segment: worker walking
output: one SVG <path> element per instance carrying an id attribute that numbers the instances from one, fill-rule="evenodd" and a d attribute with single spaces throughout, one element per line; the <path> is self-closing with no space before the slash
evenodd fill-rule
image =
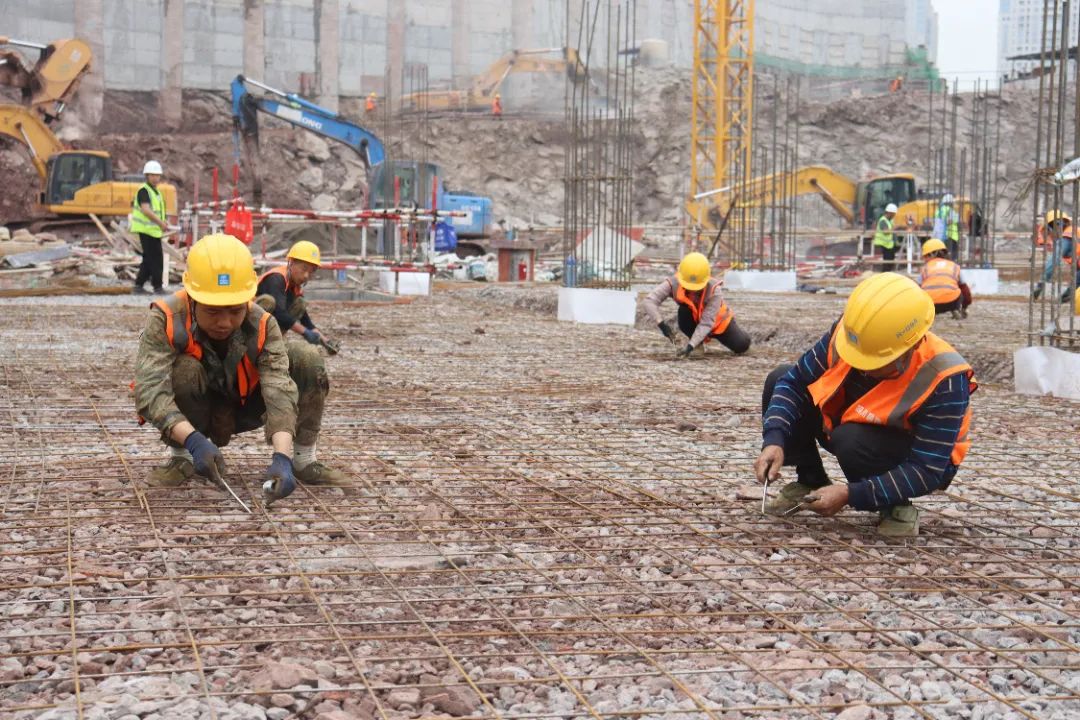
<path id="1" fill-rule="evenodd" d="M 675 332 L 663 318 L 659 307 L 668 297 L 673 298 L 678 305 L 677 321 L 679 329 L 688 339 L 687 344 L 676 353 L 676 357 L 685 358 L 696 348 L 701 347 L 714 338 L 737 355 L 744 353 L 750 348 L 752 338 L 736 324 L 733 312 L 723 298 L 721 291 L 722 281 L 711 278 L 711 268 L 708 260 L 702 253 L 692 252 L 683 257 L 676 273 L 659 284 L 643 301 L 643 307 L 661 331 L 675 345 L 677 341 Z"/>
<path id="2" fill-rule="evenodd" d="M 1042 230 L 1040 231 L 1042 243 L 1052 243 L 1052 251 L 1047 256 L 1044 266 L 1042 279 L 1036 283 L 1032 294 L 1035 299 L 1039 299 L 1044 291 L 1046 283 L 1051 281 L 1055 270 L 1064 258 L 1073 258 L 1074 248 L 1075 232 L 1071 225 L 1071 217 L 1056 209 L 1047 212 Z M 1062 301 L 1067 301 L 1069 297 L 1065 297 Z"/>
<path id="3" fill-rule="evenodd" d="M 883 215 L 877 220 L 875 234 L 873 240 L 873 245 L 881 248 L 883 261 L 880 265 L 880 269 L 884 271 L 892 268 L 896 252 L 896 239 L 894 229 L 894 218 L 898 209 L 894 203 L 889 203 L 886 207 Z"/>
<path id="4" fill-rule="evenodd" d="M 173 455 L 168 462 L 152 471 L 147 481 L 153 486 L 179 486 L 195 473 L 217 482 L 226 469 L 221 450 L 235 434 L 262 427 L 274 452 L 263 485 L 268 503 L 291 494 L 297 481 L 311 484 L 340 481 L 345 475 L 316 461 L 316 444 L 329 385 L 323 360 L 315 349 L 303 343 L 285 344 L 273 317 L 253 302 L 257 283 L 250 250 L 240 241 L 224 233 L 205 236 L 191 247 L 183 280 L 184 290 L 154 302 L 138 348 L 134 386 L 136 408 L 140 416 L 154 425 Z"/>
<path id="5" fill-rule="evenodd" d="M 889 536 L 917 536 L 919 513 L 910 500 L 949 486 L 971 445 L 968 434 L 971 421 L 970 395 L 977 387 L 971 366 L 947 343 L 930 331 L 935 315 L 931 297 L 905 275 L 884 272 L 861 282 L 849 296 L 843 315 L 824 336 L 793 365 L 778 366 L 767 378 L 763 395 L 763 448 L 753 468 L 760 483 L 778 479 L 782 465 L 795 465 L 797 481 L 786 485 L 764 508 L 769 515 L 788 515 L 805 507 L 823 516 L 833 516 L 845 506 L 880 513 L 879 533 Z M 818 444 L 835 455 L 848 483 L 831 485 L 818 450 Z"/>
<path id="6" fill-rule="evenodd" d="M 496 118 L 501 119 L 502 115 L 502 109 L 501 96 L 498 92 L 494 96 L 491 107 L 492 111 L 492 115 Z"/>
<path id="7" fill-rule="evenodd" d="M 376 104 L 377 97 L 376 93 L 372 92 L 367 96 L 365 104 L 365 114 L 369 116 L 374 115 L 377 109 L 377 102 Z"/>
<path id="8" fill-rule="evenodd" d="M 949 311 L 953 317 L 967 318 L 967 308 L 971 305 L 972 297 L 969 286 L 963 282 L 959 265 L 948 258 L 948 250 L 944 242 L 937 238 L 931 238 L 922 245 L 922 253 L 924 264 L 920 278 L 920 285 L 930 296 L 934 303 L 936 315 Z"/>
<path id="9" fill-rule="evenodd" d="M 959 254 L 959 215 L 953 208 L 954 197 L 949 193 L 944 193 L 934 215 L 933 237 L 945 240 L 949 257 L 956 261 Z"/>
<path id="10" fill-rule="evenodd" d="M 164 268 L 162 238 L 167 230 L 166 206 L 164 196 L 158 189 L 163 173 L 160 163 L 154 159 L 145 163 L 143 170 L 145 182 L 138 190 L 133 201 L 129 220 L 131 232 L 140 238 L 142 250 L 142 259 L 134 283 L 134 294 L 146 294 L 145 283 L 149 280 L 155 293 L 162 293 L 164 281 L 163 276 Z"/>
<path id="11" fill-rule="evenodd" d="M 322 333 L 318 330 L 308 314 L 307 302 L 303 297 L 303 287 L 321 266 L 321 252 L 316 244 L 303 240 L 292 245 L 287 254 L 287 264 L 270 269 L 259 278 L 256 301 L 265 310 L 273 315 L 284 337 L 291 331 L 302 336 L 311 345 L 320 345 L 324 340 Z"/>

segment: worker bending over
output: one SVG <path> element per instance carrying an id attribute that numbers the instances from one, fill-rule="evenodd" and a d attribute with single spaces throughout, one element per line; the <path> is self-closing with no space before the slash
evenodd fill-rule
<path id="1" fill-rule="evenodd" d="M 230 235 L 216 234 L 204 237 L 190 248 L 183 280 L 184 290 L 153 303 L 138 349 L 134 387 L 137 412 L 158 429 L 172 456 L 168 462 L 152 471 L 147 481 L 154 486 L 178 486 L 195 474 L 217 481 L 226 469 L 221 450 L 235 434 L 265 426 L 265 437 L 274 450 L 264 486 L 268 503 L 290 495 L 296 482 L 321 483 L 344 480 L 344 475 L 316 461 L 316 444 L 329 385 L 323 362 L 316 349 L 302 343 L 285 344 L 272 317 L 254 302 L 256 279 L 251 253 L 243 243 Z"/>
<path id="2" fill-rule="evenodd" d="M 909 500 L 949 486 L 970 446 L 968 435 L 971 420 L 970 395 L 977 387 L 971 367 L 950 345 L 929 331 L 935 316 L 932 298 L 909 278 L 895 273 L 882 273 L 861 282 L 851 294 L 841 318 L 796 364 L 777 367 L 767 378 L 763 395 L 763 449 L 753 468 L 759 481 L 776 480 L 783 465 L 795 465 L 797 481 L 784 486 L 777 497 L 766 504 L 766 513 L 784 516 L 805 507 L 823 516 L 836 515 L 846 504 L 860 510 L 880 512 L 879 533 L 889 536 L 918 535 L 918 512 Z M 834 454 L 848 483 L 831 485 L 816 444 Z"/>
<path id="3" fill-rule="evenodd" d="M 942 240 L 932 237 L 923 244 L 922 251 L 924 263 L 920 279 L 920 285 L 930 296 L 934 303 L 936 315 L 948 311 L 955 317 L 967 318 L 967 308 L 971 305 L 972 297 L 969 286 L 962 281 L 961 270 L 958 264 L 949 259 L 949 250 Z"/>
<path id="4" fill-rule="evenodd" d="M 307 311 L 307 302 L 303 297 L 303 287 L 321 266 L 321 253 L 317 245 L 309 241 L 299 241 L 292 246 L 287 254 L 287 264 L 270 269 L 259 278 L 256 303 L 272 314 L 284 337 L 290 331 L 300 335 L 310 344 L 318 345 L 325 341 L 322 333 L 316 328 Z"/>
<path id="5" fill-rule="evenodd" d="M 882 251 L 882 258 L 884 262 L 880 264 L 882 270 L 890 270 L 893 266 L 896 250 L 896 240 L 894 228 L 894 218 L 898 209 L 894 203 L 888 203 L 883 215 L 877 220 L 875 234 L 873 240 L 873 245 L 880 247 Z"/>
<path id="6" fill-rule="evenodd" d="M 674 330 L 664 321 L 660 311 L 660 305 L 671 296 L 678 305 L 677 323 L 679 328 L 690 340 L 678 353 L 676 357 L 685 358 L 697 347 L 703 347 L 710 339 L 715 339 L 738 355 L 744 353 L 750 348 L 751 338 L 735 322 L 733 312 L 724 300 L 721 291 L 722 281 L 711 278 L 711 268 L 708 259 L 701 253 L 694 252 L 686 255 L 680 263 L 676 273 L 659 284 L 645 299 L 643 303 L 646 311 L 662 332 L 675 345 L 677 341 Z"/>

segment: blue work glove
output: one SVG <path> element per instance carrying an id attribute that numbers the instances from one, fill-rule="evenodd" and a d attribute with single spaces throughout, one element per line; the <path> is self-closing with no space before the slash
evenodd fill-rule
<path id="1" fill-rule="evenodd" d="M 303 332 L 303 336 L 305 340 L 311 344 L 315 345 L 319 345 L 321 342 L 321 337 L 319 333 L 312 329 L 305 329 Z"/>
<path id="2" fill-rule="evenodd" d="M 195 472 L 201 476 L 212 480 L 219 481 L 221 476 L 225 471 L 225 461 L 219 449 L 202 433 L 195 431 L 188 435 L 184 442 L 185 449 L 192 455 Z"/>
<path id="3" fill-rule="evenodd" d="M 287 497 L 295 490 L 296 480 L 291 459 L 283 453 L 275 452 L 272 457 L 272 461 L 265 475 L 266 479 L 263 484 L 264 500 L 268 506 L 277 500 Z"/>

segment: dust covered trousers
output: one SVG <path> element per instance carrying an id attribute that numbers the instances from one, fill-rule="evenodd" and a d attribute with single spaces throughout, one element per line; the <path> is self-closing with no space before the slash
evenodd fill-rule
<path id="1" fill-rule="evenodd" d="M 213 342 L 194 324 L 186 294 L 181 292 L 154 304 L 139 343 L 135 377 L 135 398 L 137 413 L 157 428 L 168 445 L 179 447 L 170 437 L 171 429 L 185 419 L 221 448 L 237 433 L 264 427 L 268 443 L 275 432 L 290 432 L 298 444 L 313 445 L 318 436 L 329 385 L 324 362 L 313 346 L 298 343 L 286 345 L 275 322 L 263 309 L 252 303 L 241 327 L 227 341 Z M 171 324 L 166 316 L 172 310 Z"/>
<path id="2" fill-rule="evenodd" d="M 688 291 L 680 285 L 677 274 L 659 283 L 644 299 L 643 306 L 654 323 L 658 324 L 664 321 L 659 307 L 668 298 L 673 298 L 679 307 L 677 319 L 680 329 L 689 339 L 689 344 L 695 348 L 710 339 L 716 339 L 737 354 L 745 353 L 750 347 L 751 340 L 748 334 L 740 328 L 735 321 L 733 312 L 724 300 L 720 290 L 722 282 L 711 278 L 704 288 L 697 292 Z"/>

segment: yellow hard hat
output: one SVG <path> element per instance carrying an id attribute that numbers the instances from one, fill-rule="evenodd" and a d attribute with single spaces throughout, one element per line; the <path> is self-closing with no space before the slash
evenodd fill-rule
<path id="1" fill-rule="evenodd" d="M 929 330 L 935 318 L 935 306 L 930 296 L 911 279 L 898 273 L 886 272 L 867 279 L 858 284 L 847 301 L 836 343 L 840 357 L 857 370 L 873 370 L 881 368 L 898 358 L 922 339 Z"/>
<path id="2" fill-rule="evenodd" d="M 250 250 L 238 238 L 222 233 L 206 235 L 192 246 L 187 257 L 187 269 L 183 274 L 183 285 L 189 296 L 197 302 L 214 306 L 231 306 L 247 303 L 254 298 L 257 286 L 257 279 Z"/>
<path id="3" fill-rule="evenodd" d="M 1053 222 L 1059 220 L 1063 220 L 1071 224 L 1071 217 L 1059 210 L 1049 210 L 1045 216 L 1045 223 L 1048 225 Z"/>
<path id="4" fill-rule="evenodd" d="M 302 240 L 295 243 L 290 249 L 287 254 L 287 258 L 299 260 L 310 263 L 321 268 L 321 253 L 319 247 L 310 241 Z"/>
<path id="5" fill-rule="evenodd" d="M 693 252 L 686 255 L 680 262 L 677 273 L 677 277 L 681 286 L 690 291 L 700 290 L 706 286 L 710 278 L 711 270 L 709 261 L 702 253 Z"/>
<path id="6" fill-rule="evenodd" d="M 922 246 L 922 254 L 924 257 L 934 252 L 945 250 L 948 250 L 945 244 L 942 240 L 935 238 L 930 238 Z"/>

